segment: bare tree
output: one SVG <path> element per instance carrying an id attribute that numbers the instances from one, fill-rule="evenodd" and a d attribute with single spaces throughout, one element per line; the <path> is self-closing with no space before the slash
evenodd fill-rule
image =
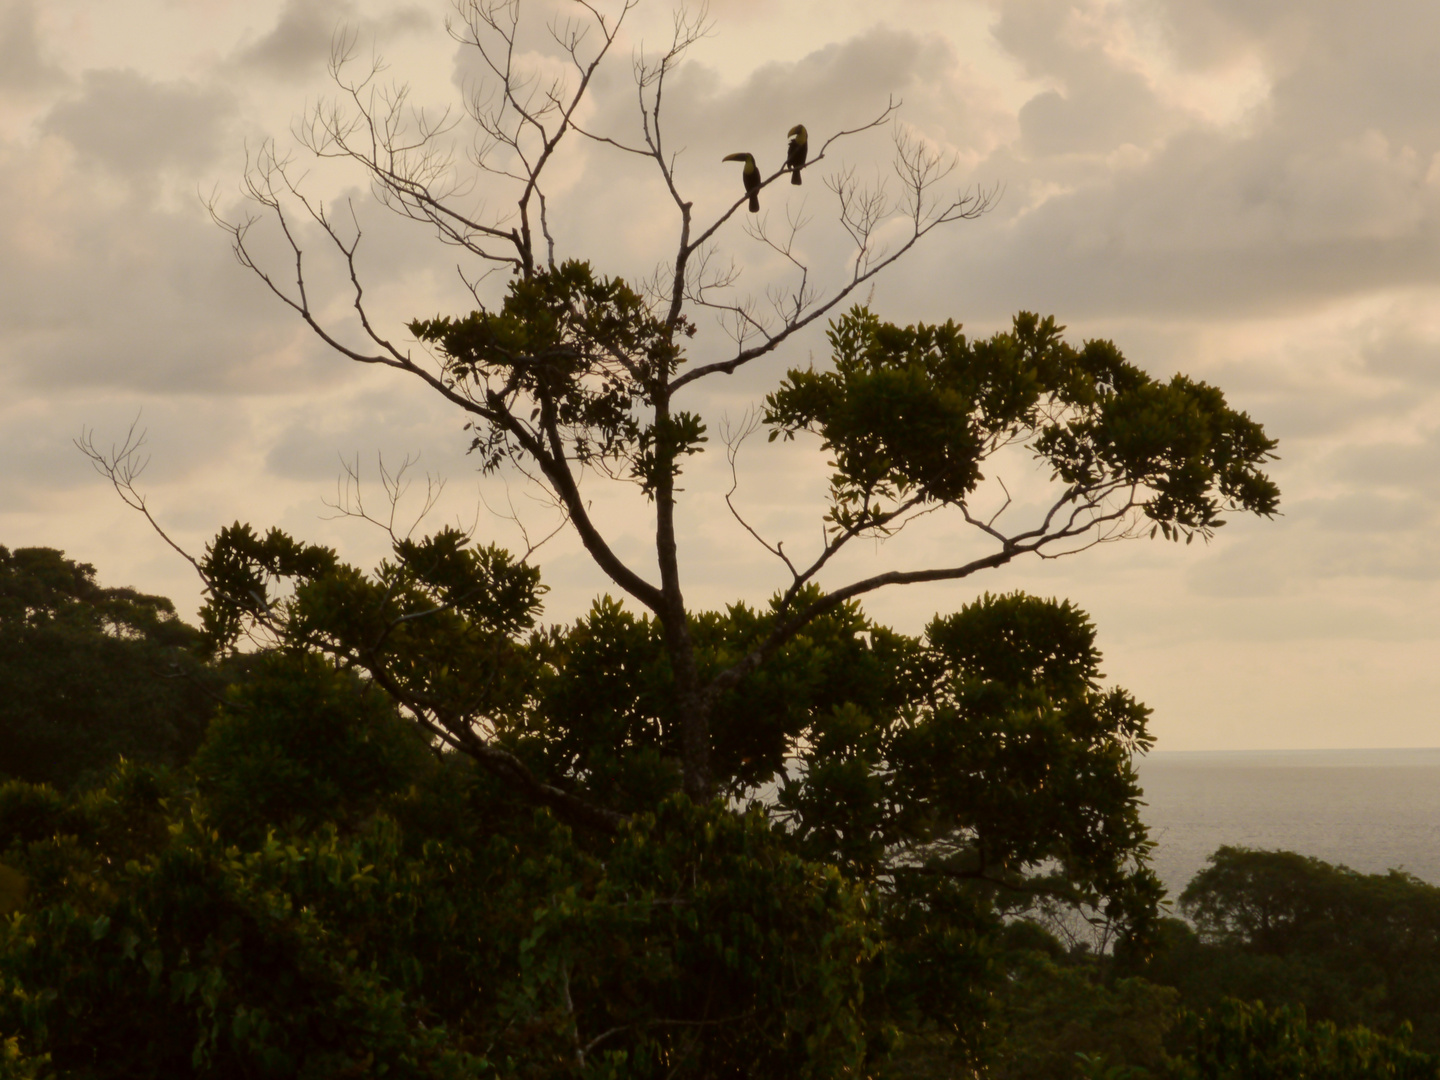
<path id="1" fill-rule="evenodd" d="M 698 670 L 676 541 L 675 493 L 682 462 L 705 442 L 703 423 L 680 406 L 682 392 L 713 376 L 731 374 L 772 352 L 841 305 L 937 229 L 984 214 L 995 191 L 940 192 L 955 164 L 896 121 L 897 101 L 891 99 L 862 122 L 819 139 L 804 169 L 816 170 L 854 135 L 894 125 L 893 177 L 889 183 L 862 184 L 853 166 L 841 166 L 824 178 L 853 253 L 837 285 L 822 290 L 795 239 L 810 222 L 792 217 L 781 230 L 760 219 L 745 231 L 789 263 L 788 281 L 746 298 L 738 292 L 735 263 L 722 253 L 722 231 L 746 201 L 744 194 L 708 223 L 697 220 L 677 174 L 678 155 L 664 129 L 666 82 L 708 29 L 705 8 L 678 11 L 667 48 L 632 60 L 640 136 L 635 139 L 581 125 L 581 109 L 637 0 L 572 0 L 574 17 L 545 27 L 568 68 L 565 76 L 544 77 L 522 64 L 529 14 L 520 0 L 457 0 L 450 34 L 473 53 L 485 75 L 454 112 L 434 115 L 412 107 L 405 89 L 382 84 L 380 63 L 357 67 L 354 35 L 337 36 L 330 66 L 339 98 L 312 110 L 296 128 L 302 149 L 351 162 L 367 175 L 379 200 L 467 256 L 478 269 L 464 278 L 479 308 L 469 319 L 411 323 L 410 332 L 431 351 L 389 336 L 370 316 L 356 256 L 363 234 L 352 210 L 341 215 L 303 192 L 293 159 L 267 144 L 250 163 L 244 189 L 257 210 L 239 221 L 211 212 L 231 236 L 236 257 L 335 351 L 354 362 L 392 367 L 420 381 L 469 416 L 485 469 L 512 462 L 545 486 L 594 561 L 623 592 L 654 614 L 663 629 L 680 717 L 685 790 L 696 799 L 711 795 L 710 720 L 716 699 L 823 612 L 885 586 L 963 578 L 1028 553 L 1047 556 L 1130 535 L 1156 503 L 1153 469 L 1055 465 L 1060 490 L 1038 522 L 1010 532 L 966 504 L 975 484 L 950 484 L 926 470 L 836 480 L 822 549 L 808 561 L 796 561 L 741 520 L 790 575 L 769 635 L 736 664 L 705 680 Z M 576 140 L 651 164 L 665 184 L 676 234 L 672 257 L 635 289 L 558 258 L 547 180 L 561 146 Z M 918 515 L 948 508 L 993 546 L 988 554 L 954 565 L 894 571 L 819 589 L 821 575 L 856 537 L 891 535 Z M 1092 422 L 1108 388 L 1076 396 L 1062 380 L 1031 395 L 1023 409 L 960 421 L 976 461 L 1046 431 Z M 654 506 L 655 571 L 639 570 L 617 555 L 580 492 L 586 471 L 639 484 Z M 348 343 L 311 294 L 300 224 L 307 220 L 318 228 L 346 274 L 364 345 Z M 834 448 L 844 436 L 831 420 L 789 409 L 773 394 L 764 416 L 773 437 L 813 430 Z M 508 276 L 509 292 L 503 312 L 521 321 L 544 310 L 547 332 L 509 333 L 480 300 L 479 278 L 494 271 Z M 707 312 L 726 330 L 733 346 L 723 360 L 693 363 L 682 348 Z M 291 254 L 289 270 L 263 262 L 251 237 L 256 222 L 276 222 Z M 1048 356 L 1060 348 L 1054 324 L 1042 324 L 1020 350 Z M 1156 521 L 1189 534 L 1211 528 L 1213 513 Z M 464 129 L 474 134 L 465 169 L 452 148 Z M 855 448 L 885 458 L 886 447 Z M 764 176 L 762 189 L 787 172 Z"/>

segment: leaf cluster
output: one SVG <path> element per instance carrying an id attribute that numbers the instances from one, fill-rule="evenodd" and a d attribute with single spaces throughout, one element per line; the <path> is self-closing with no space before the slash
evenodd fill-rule
<path id="1" fill-rule="evenodd" d="M 474 1075 L 475 1059 L 446 1045 L 446 1032 L 428 1027 L 383 975 L 358 959 L 344 929 L 324 919 L 318 901 L 326 894 L 344 893 L 352 913 L 374 903 L 376 839 L 344 843 L 331 830 L 289 843 L 271 837 L 249 852 L 223 845 L 216 834 L 183 815 L 187 800 L 179 791 L 149 806 L 122 782 L 106 801 L 64 808 L 79 833 L 16 831 L 11 809 L 23 786 L 0 789 L 0 843 L 9 859 L 41 885 L 23 911 L 0 928 L 0 1030 L 19 1036 L 22 1049 L 42 1048 L 51 1067 L 66 1077 L 289 1076 L 385 1075 L 432 1078 Z M 106 835 L 135 816 L 158 817 L 163 827 L 130 848 L 124 860 Z"/>
<path id="2" fill-rule="evenodd" d="M 858 306 L 830 325 L 831 369 L 792 370 L 765 402 L 771 440 L 807 431 L 819 436 L 832 459 L 830 522 L 840 532 L 887 532 L 899 511 L 914 505 L 963 505 L 984 478 L 984 461 L 1008 444 L 1026 445 L 1067 488 L 1066 502 L 1084 504 L 1125 492 L 1166 537 L 1209 535 L 1225 511 L 1245 510 L 1270 516 L 1278 505 L 1278 488 L 1261 470 L 1276 445 L 1250 417 L 1229 407 L 1219 389 L 1178 376 L 1160 383 L 1126 360 L 1112 342 L 1092 339 L 1078 349 L 1064 341 L 1055 319 L 1023 312 L 1015 316 L 1011 330 L 971 341 L 956 323 L 896 327 Z"/>
<path id="3" fill-rule="evenodd" d="M 1263 1003 L 1228 999 L 1205 1015 L 1189 1014 L 1184 1024 L 1184 1056 L 1176 1063 L 1175 1080 L 1433 1080 L 1440 1072 L 1440 1057 L 1414 1050 L 1409 1044 L 1408 1031 L 1389 1037 L 1363 1027 L 1340 1028 L 1328 1021 L 1309 1021 L 1303 1007 L 1268 1007 Z"/>
<path id="4" fill-rule="evenodd" d="M 201 566 L 211 588 L 201 615 L 208 645 L 215 650 L 231 649 L 243 634 L 264 633 L 287 648 L 325 653 L 367 671 L 396 700 L 412 708 L 428 708 L 448 723 L 463 725 L 501 710 L 524 695 L 529 675 L 517 638 L 537 616 L 542 592 L 537 571 L 496 546 L 476 546 L 460 531 L 449 528 L 419 540 L 397 539 L 390 558 L 372 576 L 341 562 L 330 548 L 298 542 L 277 529 L 259 537 L 249 526 L 238 523 L 223 530 L 208 547 Z"/>
<path id="5" fill-rule="evenodd" d="M 103 979 L 147 989 L 125 1006 L 191 1032 L 264 1008 L 263 977 L 228 969 L 232 939 L 180 906 L 185 936 L 152 907 L 122 915 L 119 905 L 175 887 L 219 912 L 267 899 L 246 949 L 263 959 L 279 940 L 305 971 L 280 976 L 382 1011 L 365 1023 L 395 1034 L 395 1062 L 417 1050 L 420 1024 L 445 1046 L 535 1075 L 580 1068 L 632 1075 L 741 1060 L 753 1074 L 853 1071 L 909 1029 L 939 1030 L 955 1053 L 981 1060 L 988 1003 L 1002 971 L 987 958 L 1006 911 L 1045 895 L 1066 902 L 1113 901 L 1112 916 L 1138 936 L 1153 905 L 1128 753 L 1147 744 L 1144 708 L 1102 684 L 1092 625 L 1074 606 L 1019 595 L 985 598 L 912 638 L 874 623 L 853 602 L 829 609 L 716 700 L 712 732 L 721 785 L 750 815 L 679 799 L 678 710 L 661 625 L 605 600 L 572 626 L 534 629 L 541 588 L 533 569 L 451 532 L 396 542 L 392 557 L 368 574 L 343 564 L 330 550 L 239 525 L 221 532 L 200 563 L 212 585 L 203 624 L 212 650 L 234 649 L 247 633 L 277 648 L 251 658 L 182 783 L 119 797 L 118 778 L 84 804 L 22 784 L 0 797 L 1 861 L 24 877 L 21 910 L 35 937 L 21 984 L 37 988 L 101 914 L 153 944 L 105 953 Z M 741 605 L 692 617 L 701 674 L 727 669 L 773 633 L 781 597 L 764 609 Z M 25 1026 L 43 1048 L 107 1039 L 103 1010 L 52 1037 L 52 1002 L 31 1003 Z M 619 828 L 571 834 L 535 805 L 565 810 L 579 801 L 613 815 Z M 295 1067 L 310 1037 L 269 1011 L 262 1041 Z M 152 983 L 143 959 L 155 948 L 178 981 Z M 195 1013 L 191 976 L 215 989 L 210 1013 Z M 30 918 L 68 904 L 78 913 L 41 926 Z M 221 1039 L 215 1062 L 251 1052 Z M 179 1048 L 154 1043 L 155 1061 L 178 1061 Z M 87 1001 L 102 983 L 80 982 L 68 993 Z M 286 1010 L 313 1019 L 313 1006 L 287 997 Z M 352 878 L 313 871 L 338 859 Z M 129 816 L 102 809 L 113 803 L 145 808 Z"/>
<path id="6" fill-rule="evenodd" d="M 697 452 L 705 427 L 694 414 L 661 412 L 650 425 L 643 422 L 641 408 L 659 401 L 682 355 L 675 337 L 694 332 L 683 320 L 673 325 L 652 315 L 643 297 L 619 279 L 596 277 L 589 263 L 572 260 L 511 282 L 499 311 L 477 310 L 462 318 L 438 317 L 409 324 L 415 338 L 437 347 L 443 356 L 445 380 L 476 402 L 485 418 L 471 446 L 487 472 L 508 460 L 529 469 L 538 453 L 602 468 L 628 463 L 628 474 L 653 496 L 662 471 L 671 468 L 674 456 Z"/>
<path id="7" fill-rule="evenodd" d="M 1131 756 L 1149 746 L 1145 709 L 1123 690 L 1102 687 L 1093 625 L 1072 605 L 1017 595 L 982 598 L 913 639 L 872 623 L 854 603 L 827 611 L 717 699 L 712 717 L 713 750 L 720 786 L 735 799 L 769 801 L 800 851 L 868 882 L 900 874 L 931 874 L 1038 889 L 1086 902 L 1104 897 L 1116 919 L 1138 931 L 1158 900 L 1158 887 L 1143 866 L 1147 845 Z M 484 737 L 526 770 L 526 780 L 614 814 L 651 809 L 677 788 L 681 703 L 674 693 L 661 626 L 605 600 L 577 623 L 520 638 L 538 593 L 533 572 L 492 551 L 464 547 L 453 533 L 402 545 L 372 578 L 339 564 L 328 550 L 299 546 L 277 531 L 262 539 L 240 525 L 222 532 L 203 563 L 217 585 L 205 613 L 207 627 L 264 624 L 287 649 L 323 654 L 357 667 L 433 735 L 485 762 Z M 702 676 L 731 666 L 769 636 L 779 617 L 779 597 L 768 611 L 741 606 L 693 617 L 694 641 Z M 1048 884 L 1030 877 L 1041 865 L 1054 868 Z M 283 600 L 261 592 L 287 581 Z"/>
<path id="8" fill-rule="evenodd" d="M 984 597 L 928 627 L 923 640 L 906 643 L 908 700 L 892 711 L 867 712 L 853 703 L 823 712 L 806 732 L 794 771 L 781 782 L 777 808 L 791 816 L 799 839 L 860 875 L 936 875 L 1017 886 L 1041 865 L 1061 868 L 1049 885 L 1030 878 L 1027 888 L 1055 890 L 1072 898 L 1108 896 L 1117 918 L 1144 921 L 1158 896 L 1158 886 L 1143 868 L 1148 842 L 1137 812 L 1139 791 L 1130 757 L 1150 745 L 1145 709 L 1123 690 L 1101 688 L 1092 626 L 1073 605 L 1014 594 Z"/>

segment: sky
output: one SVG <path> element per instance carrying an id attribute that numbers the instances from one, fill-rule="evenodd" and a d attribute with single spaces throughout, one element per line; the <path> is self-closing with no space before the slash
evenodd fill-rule
<path id="1" fill-rule="evenodd" d="M 1160 750 L 1440 746 L 1440 66 L 1440 7 L 1412 0 L 1370 6 L 1329 0 L 889 0 L 712 0 L 705 36 L 667 82 L 665 133 L 698 219 L 713 220 L 738 195 L 739 175 L 723 154 L 751 150 L 767 171 L 780 165 L 787 128 L 805 122 L 813 141 L 866 122 L 896 98 L 903 130 L 954 162 L 949 189 L 999 194 L 989 214 L 935 231 L 860 297 L 890 322 L 957 320 L 977 336 L 1003 329 L 1020 309 L 1055 315 L 1073 341 L 1106 337 L 1157 379 L 1181 372 L 1216 385 L 1279 440 L 1280 516 L 1233 520 L 1205 545 L 1129 540 L 1058 560 L 1021 562 L 959 582 L 874 594 L 866 611 L 909 633 L 989 590 L 1068 597 L 1094 617 L 1108 677 L 1151 706 Z M 550 532 L 555 515 L 520 475 L 480 476 L 459 414 L 395 373 L 344 361 L 236 261 L 212 214 L 243 221 L 245 168 L 272 139 L 309 196 L 362 228 L 358 262 L 375 325 L 409 349 L 408 320 L 473 308 L 453 249 L 378 204 L 364 175 L 338 161 L 309 159 L 293 132 L 338 92 L 326 68 L 337 33 L 351 35 L 358 63 L 384 62 L 376 86 L 403 85 L 431 117 L 461 107 L 482 73 L 473 50 L 447 36 L 444 3 L 352 0 L 0 0 L 0 545 L 55 547 L 97 568 L 101 582 L 170 595 L 188 618 L 202 600 L 195 574 L 109 487 L 74 445 L 87 432 L 103 448 L 143 429 L 149 462 L 139 484 L 157 521 L 191 553 L 236 519 L 333 546 L 353 564 L 373 567 L 389 543 L 381 528 L 336 511 L 349 461 L 371 514 L 389 513 L 379 469 L 414 460 L 396 521 L 410 528 L 430 478 L 445 485 L 422 530 L 456 523 L 513 548 Z M 723 501 L 732 479 L 721 441 L 789 368 L 827 360 L 818 330 L 692 398 L 715 438 L 683 480 L 681 558 L 692 607 L 762 601 L 785 582 L 784 569 L 739 527 Z M 679 222 L 650 163 L 579 139 L 557 156 L 549 183 L 558 256 L 590 258 L 602 272 L 639 280 L 674 248 Z M 816 444 L 766 445 L 760 436 L 739 449 L 735 504 L 759 533 L 801 552 L 818 539 L 826 473 Z M 851 253 L 823 177 L 845 168 L 863 180 L 886 175 L 893 127 L 846 139 L 804 181 L 765 189 L 767 223 L 805 222 L 795 242 L 817 286 L 835 286 Z M 674 9 L 646 0 L 632 12 L 579 117 L 588 128 L 628 139 L 638 131 L 631 60 L 667 45 Z M 833 585 L 882 568 L 946 564 L 975 543 L 939 514 L 892 541 L 856 549 L 826 580 Z M 563 531 L 538 550 L 550 620 L 575 619 L 608 585 Z M 589 482 L 594 513 L 623 555 L 646 567 L 645 505 L 631 489 Z M 737 216 L 720 231 L 717 259 L 733 262 L 748 296 L 791 282 L 792 269 L 746 234 Z M 300 228 L 312 300 L 339 333 L 354 333 L 350 292 L 313 229 Z M 561 71 L 540 30 L 579 9 L 567 0 L 524 1 L 521 60 L 550 78 Z M 251 235 L 278 282 L 294 271 L 265 220 Z M 461 171 L 459 191 L 475 205 L 503 205 L 506 189 Z M 723 357 L 729 340 L 705 318 L 689 352 L 698 361 Z M 1017 459 L 1003 463 L 1022 510 L 1043 479 Z"/>

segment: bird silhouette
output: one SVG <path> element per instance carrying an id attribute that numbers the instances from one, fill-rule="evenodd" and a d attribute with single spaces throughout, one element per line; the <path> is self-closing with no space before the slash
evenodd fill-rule
<path id="1" fill-rule="evenodd" d="M 745 189 L 749 197 L 748 210 L 753 213 L 757 213 L 759 209 L 759 201 L 758 194 L 761 183 L 760 173 L 753 156 L 749 153 L 740 152 L 728 155 L 722 160 L 727 161 L 740 161 L 744 162 L 742 177 Z"/>
<path id="2" fill-rule="evenodd" d="M 808 134 L 804 125 L 796 125 L 787 133 L 790 139 L 787 150 L 786 165 L 791 171 L 792 175 L 791 185 L 798 185 L 802 184 L 801 171 L 806 162 L 808 153 Z"/>

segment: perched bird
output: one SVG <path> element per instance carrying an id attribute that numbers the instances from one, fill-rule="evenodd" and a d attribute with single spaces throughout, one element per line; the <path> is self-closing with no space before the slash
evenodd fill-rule
<path id="1" fill-rule="evenodd" d="M 759 170 L 752 155 L 748 153 L 735 153 L 725 157 L 723 161 L 744 161 L 744 167 L 742 177 L 745 189 L 749 197 L 748 207 L 750 212 L 757 213 L 759 209 L 759 202 L 758 193 L 761 183 L 761 179 Z"/>
<path id="2" fill-rule="evenodd" d="M 804 125 L 796 125 L 788 132 L 789 140 L 787 152 L 786 164 L 792 173 L 792 185 L 798 185 L 802 184 L 801 171 L 806 162 L 808 151 L 808 134 Z"/>

